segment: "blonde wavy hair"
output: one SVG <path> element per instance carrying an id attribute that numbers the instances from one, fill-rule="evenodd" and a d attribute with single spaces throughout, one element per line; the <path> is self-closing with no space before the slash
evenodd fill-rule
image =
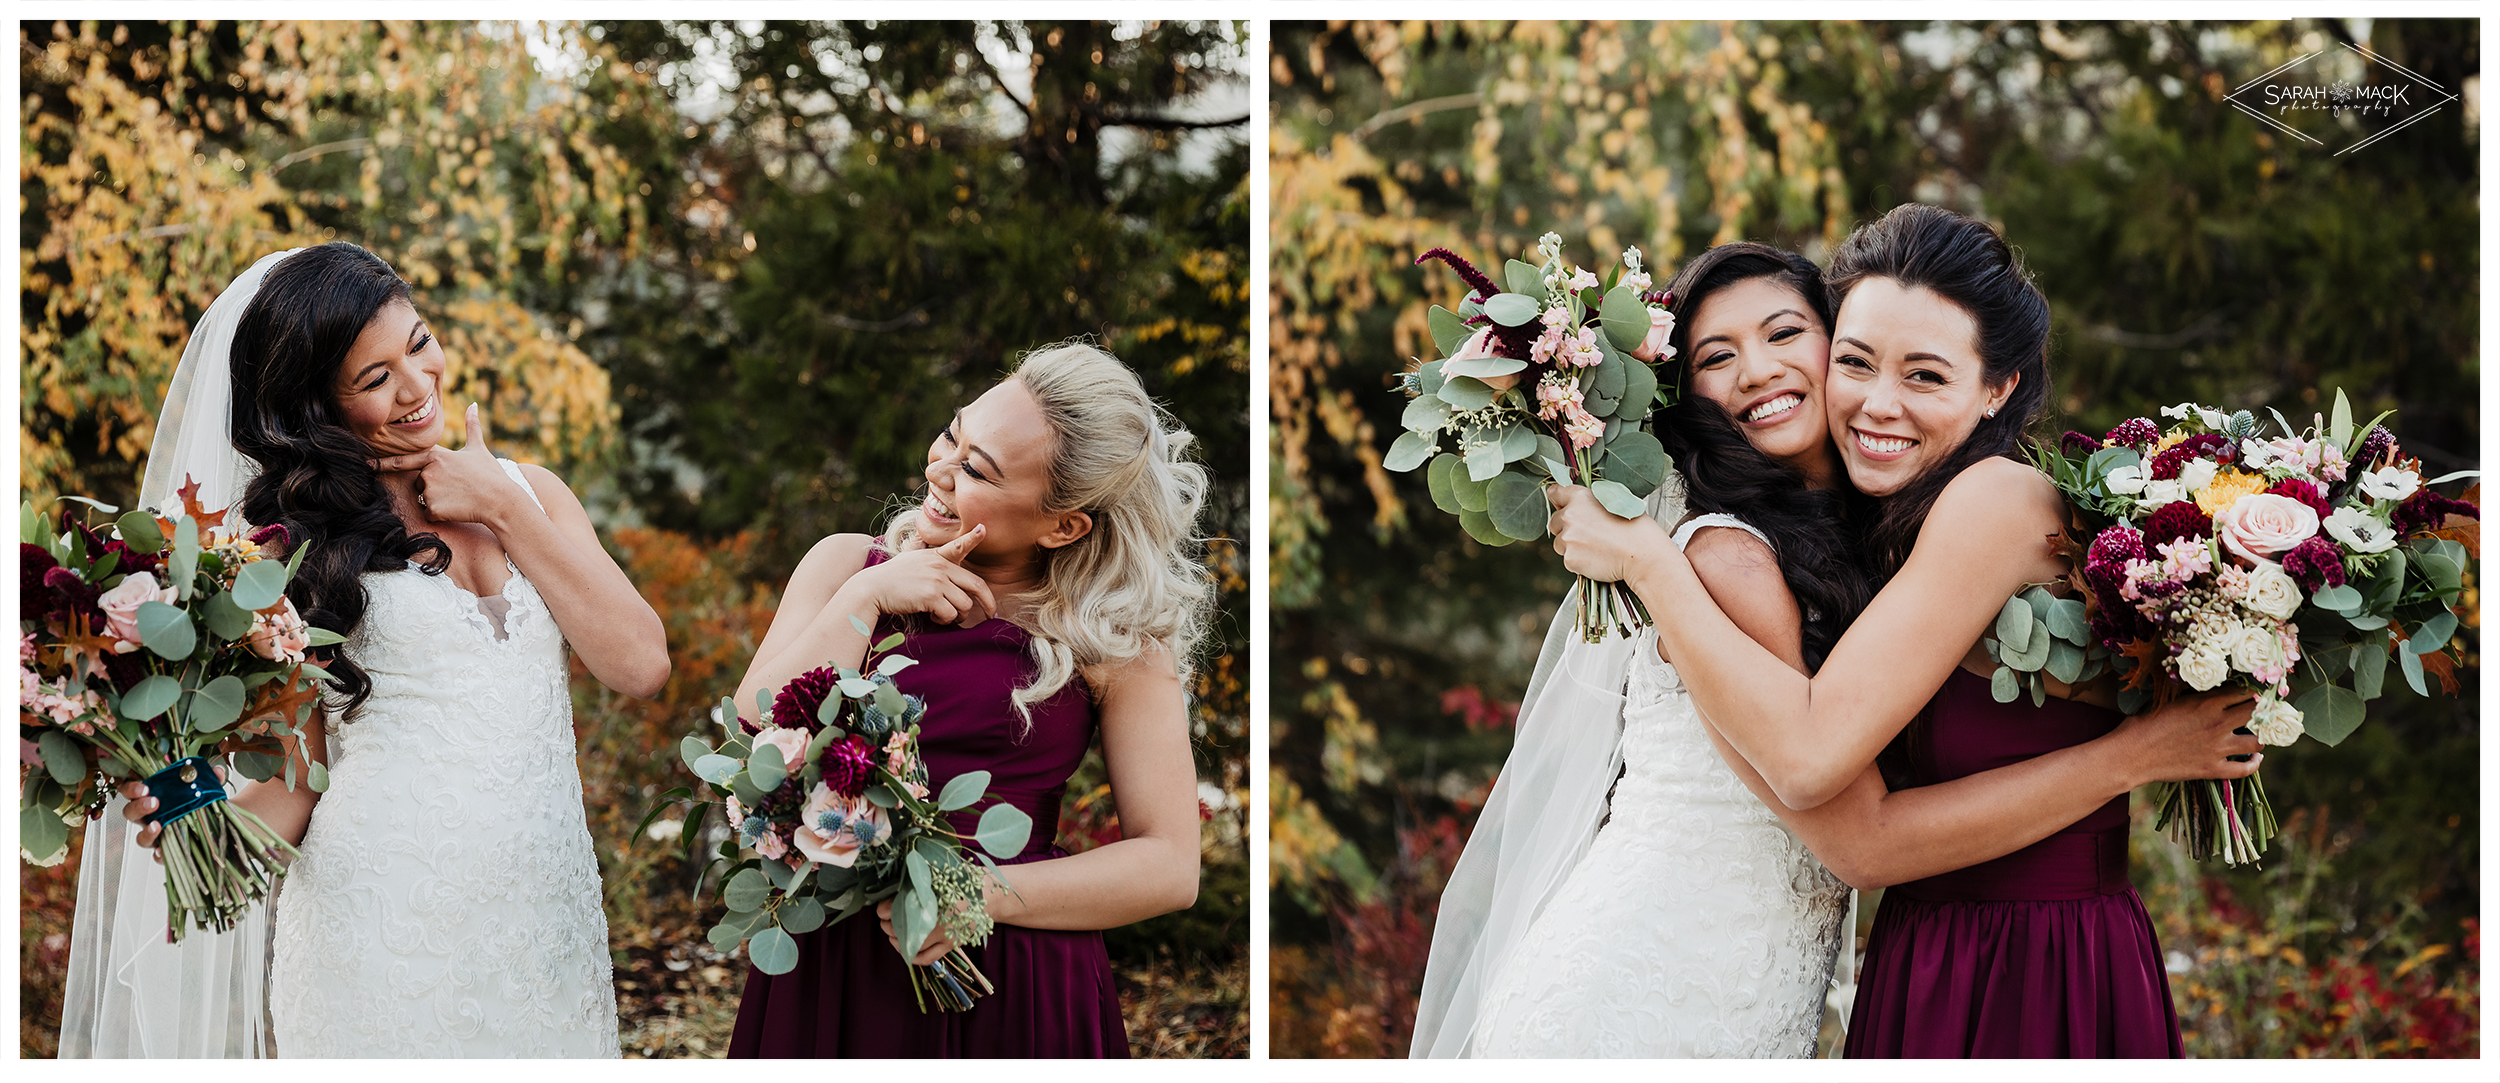
<path id="1" fill-rule="evenodd" d="M 1207 468 L 1184 458 L 1194 437 L 1148 396 L 1136 374 L 1113 355 L 1086 341 L 1072 340 L 1028 352 L 1010 374 L 1036 401 L 1054 438 L 1042 511 L 1048 516 L 1083 510 L 1093 519 L 1090 531 L 1070 545 L 1044 551 L 1040 588 L 1033 594 L 1029 620 L 1036 674 L 1012 695 L 1013 706 L 1028 721 L 1030 706 L 1048 699 L 1086 668 L 1124 663 L 1160 642 L 1172 655 L 1185 685 L 1215 602 L 1215 584 L 1201 562 L 1202 543 L 1193 531 L 1211 483 Z M 891 518 L 882 538 L 896 552 L 917 545 L 917 515 L 907 510 Z"/>

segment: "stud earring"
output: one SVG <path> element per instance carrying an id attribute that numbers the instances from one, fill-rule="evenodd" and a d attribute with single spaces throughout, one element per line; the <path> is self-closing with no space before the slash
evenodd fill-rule
<path id="1" fill-rule="evenodd" d="M 1985 411 L 1984 417 L 1992 419 L 1997 416 L 1998 410 L 1992 407 Z"/>

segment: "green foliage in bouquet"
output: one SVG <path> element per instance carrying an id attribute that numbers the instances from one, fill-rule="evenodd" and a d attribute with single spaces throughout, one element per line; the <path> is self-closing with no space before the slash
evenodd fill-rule
<path id="1" fill-rule="evenodd" d="M 161 804 L 154 818 L 165 830 L 157 846 L 166 866 L 170 938 L 178 941 L 191 926 L 222 931 L 271 888 L 293 850 L 256 817 L 228 803 L 212 757 L 228 757 L 248 777 L 326 790 L 327 772 L 300 749 L 327 673 L 304 652 L 344 641 L 337 633 L 305 624 L 284 592 L 305 548 L 281 563 L 262 543 L 269 534 L 244 535 L 223 523 L 228 512 L 200 507 L 194 486 L 182 490 L 183 511 L 171 521 L 138 509 L 96 529 L 63 512 L 58 529 L 30 503 L 21 505 L 21 737 L 33 744 L 33 762 L 21 778 L 21 857 L 41 866 L 65 857 L 69 830 L 101 812 L 117 784 L 144 779 Z M 119 510 L 86 498 L 67 497 L 108 517 Z"/>
<path id="2" fill-rule="evenodd" d="M 713 715 L 727 736 L 717 747 L 694 734 L 681 740 L 680 757 L 728 812 L 732 833 L 701 868 L 695 890 L 720 867 L 719 898 L 728 911 L 707 935 L 714 949 L 727 953 L 743 942 L 754 965 L 766 974 L 787 974 L 799 961 L 795 937 L 852 917 L 891 898 L 898 942 L 916 946 L 940 929 L 959 946 L 936 964 L 910 967 L 915 997 L 926 1011 L 932 998 L 940 1010 L 964 1010 L 991 986 L 960 948 L 982 944 L 992 928 L 982 903 L 984 877 L 1007 883 L 994 859 L 1021 854 L 1033 828 L 1028 813 L 1002 801 L 983 811 L 970 834 L 956 831 L 947 816 L 977 804 L 989 786 L 991 773 L 979 769 L 954 777 L 933 793 L 917 743 L 926 702 L 901 692 L 892 678 L 915 661 L 891 652 L 904 641 L 898 632 L 875 645 L 865 670 L 821 668 L 794 679 L 777 705 L 772 692 L 758 691 L 757 710 L 763 728 L 746 733 L 731 699 L 722 698 Z M 815 681 L 829 681 L 829 692 L 806 718 L 789 718 L 789 692 Z M 690 865 L 699 851 L 709 801 L 691 806 L 683 834 Z M 672 801 L 693 799 L 690 788 L 666 792 L 636 829 L 635 838 Z"/>

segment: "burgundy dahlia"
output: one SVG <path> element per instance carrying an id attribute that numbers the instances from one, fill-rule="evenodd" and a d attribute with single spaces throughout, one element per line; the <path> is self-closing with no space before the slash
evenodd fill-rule
<path id="1" fill-rule="evenodd" d="M 101 592 L 85 582 L 75 573 L 57 566 L 44 571 L 42 583 L 50 593 L 48 605 L 44 615 L 51 618 L 65 620 L 76 614 L 86 614 L 94 627 L 102 628 L 103 616 L 97 604 Z"/>
<path id="2" fill-rule="evenodd" d="M 834 691 L 834 687 L 840 676 L 836 668 L 827 666 L 805 672 L 791 679 L 776 697 L 772 709 L 771 722 L 775 727 L 813 732 L 822 728 L 817 716 L 822 705 Z M 750 724 L 747 732 L 755 732 L 759 727 Z"/>
<path id="3" fill-rule="evenodd" d="M 829 745 L 820 760 L 823 782 L 831 790 L 847 798 L 857 798 L 873 776 L 875 764 L 871 749 L 861 737 L 853 735 Z"/>
<path id="4" fill-rule="evenodd" d="M 2147 519 L 2143 534 L 2145 545 L 2151 546 L 2183 539 L 2200 539 L 2212 536 L 2212 519 L 2200 507 L 2191 501 L 2182 500 L 2163 505 Z"/>
<path id="5" fill-rule="evenodd" d="M 2337 547 L 2325 538 L 2313 536 L 2286 552 L 2281 559 L 2282 568 L 2306 591 L 2312 593 L 2329 586 L 2341 586 L 2347 581 L 2341 554 Z"/>
<path id="6" fill-rule="evenodd" d="M 2061 449 L 2068 455 L 2087 455 L 2102 449 L 2102 442 L 2083 432 L 2069 430 L 2061 437 Z"/>
<path id="7" fill-rule="evenodd" d="M 2196 458 L 2211 456 L 2222 462 L 2231 461 L 2232 441 L 2218 434 L 2204 433 L 2191 436 L 2154 456 L 2149 476 L 2155 480 L 2174 480 L 2178 478 L 2186 462 Z"/>
<path id="8" fill-rule="evenodd" d="M 2160 436 L 2159 430 L 2150 420 L 2140 417 L 2127 420 L 2108 432 L 2104 441 L 2106 445 L 2132 447 L 2141 451 L 2150 447 L 2158 441 Z"/>
<path id="9" fill-rule="evenodd" d="M 2399 538 L 2408 537 L 2420 532 L 2438 529 L 2451 514 L 2479 520 L 2479 508 L 2473 504 L 2441 495 L 2427 488 L 2422 488 L 2396 508 L 2391 517 L 2391 525 Z"/>

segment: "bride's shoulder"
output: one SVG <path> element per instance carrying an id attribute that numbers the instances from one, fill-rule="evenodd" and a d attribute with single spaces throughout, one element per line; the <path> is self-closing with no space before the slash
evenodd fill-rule
<path id="1" fill-rule="evenodd" d="M 2043 525 L 2052 530 L 2063 521 L 2063 500 L 2053 482 L 2036 468 L 2011 458 L 1995 457 L 1968 466 L 1942 490 L 1929 512 L 1929 526 L 1945 523 L 1963 529 L 1998 527 L 2030 533 Z"/>

